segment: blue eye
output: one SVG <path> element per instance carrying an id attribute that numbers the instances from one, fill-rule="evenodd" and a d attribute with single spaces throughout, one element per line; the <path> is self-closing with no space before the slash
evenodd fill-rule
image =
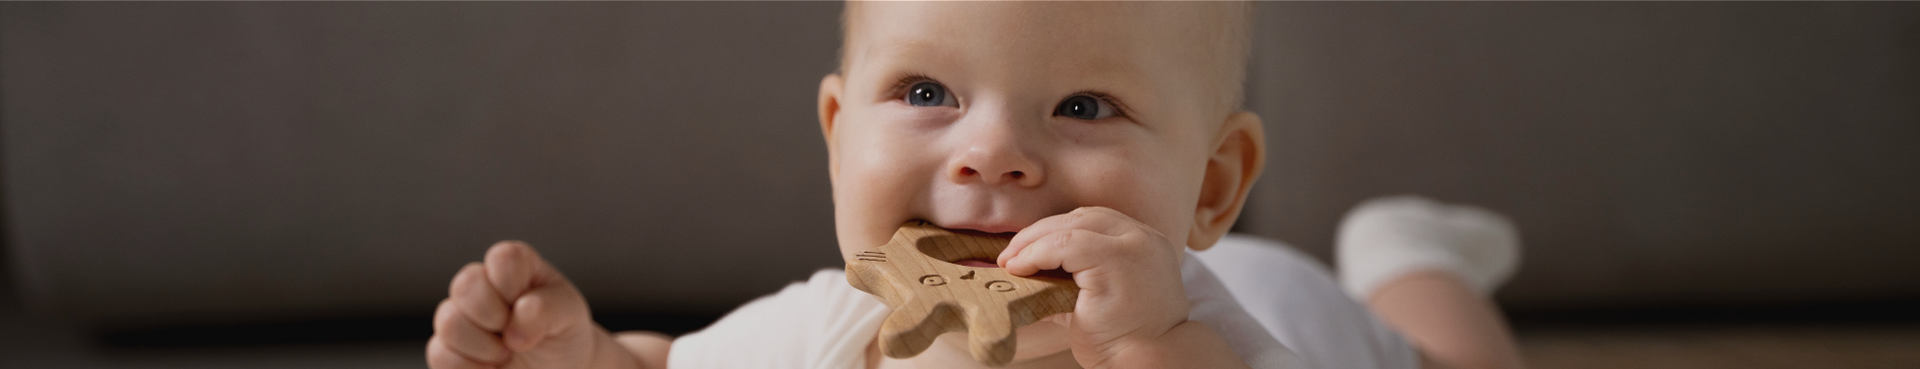
<path id="1" fill-rule="evenodd" d="M 909 88 L 905 98 L 910 105 L 917 106 L 957 106 L 945 88 L 939 84 L 934 82 L 921 82 L 913 85 Z"/>
<path id="2" fill-rule="evenodd" d="M 1113 113 L 1113 108 L 1104 101 L 1095 97 L 1084 95 L 1076 95 L 1063 100 L 1057 108 L 1053 115 L 1085 120 L 1094 120 L 1110 117 Z"/>

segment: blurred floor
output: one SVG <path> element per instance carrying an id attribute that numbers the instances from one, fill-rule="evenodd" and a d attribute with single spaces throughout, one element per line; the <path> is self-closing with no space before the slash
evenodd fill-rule
<path id="1" fill-rule="evenodd" d="M 1654 326 L 1612 327 L 1519 327 L 1519 341 L 1527 362 L 1532 369 L 1632 368 L 1641 369 L 1685 368 L 1690 369 L 1740 368 L 1745 369 L 1796 368 L 1920 368 L 1920 325 L 1900 324 L 1881 326 L 1855 325 L 1801 326 L 1754 324 L 1749 325 L 1660 327 Z"/>
<path id="2" fill-rule="evenodd" d="M 1772 322 L 1722 321 L 1683 316 L 1683 320 L 1708 322 L 1675 322 L 1673 317 L 1588 319 L 1559 317 L 1550 319 L 1523 316 L 1515 321 L 1518 339 L 1531 369 L 1635 368 L 1639 369 L 1796 368 L 1920 368 L 1920 321 L 1883 318 L 1806 321 L 1798 318 Z M 387 338 L 366 342 L 332 339 L 316 343 L 250 333 L 246 329 L 194 330 L 150 330 L 136 333 L 94 334 L 49 320 L 27 317 L 13 302 L 0 299 L 0 368 L 424 368 L 422 341 L 391 338 L 395 331 L 405 332 L 411 327 L 389 327 L 374 335 Z M 631 316 L 605 322 L 610 326 L 684 328 L 698 318 L 639 318 Z M 262 344 L 236 344 L 250 339 L 284 343 Z M 209 340 L 207 334 L 243 336 Z"/>
<path id="3" fill-rule="evenodd" d="M 0 368 L 372 368 L 425 368 L 424 353 L 425 338 L 431 334 L 430 316 L 371 317 L 177 327 L 169 326 L 131 329 L 93 330 L 55 320 L 34 316 L 25 311 L 4 286 L 0 286 Z M 718 317 L 692 314 L 639 314 L 611 313 L 595 315 L 595 320 L 612 331 L 643 329 L 681 335 L 709 324 Z"/>
<path id="4" fill-rule="evenodd" d="M 400 341 L 357 343 L 300 344 L 257 346 L 172 347 L 164 348 L 124 348 L 101 345 L 89 334 L 54 322 L 28 318 L 16 309 L 0 310 L 0 368 L 338 368 L 424 368 L 423 344 Z"/>
<path id="5" fill-rule="evenodd" d="M 1516 335 L 1529 366 L 1536 369 L 1632 368 L 1643 369 L 1681 368 L 1696 369 L 1740 368 L 1746 369 L 1801 368 L 1920 368 L 1920 305 L 1920 299 L 1649 308 L 1628 308 L 1512 314 Z"/>
<path id="6" fill-rule="evenodd" d="M 161 348 L 117 347 L 102 344 L 102 336 L 48 319 L 32 316 L 25 312 L 6 285 L 0 282 L 0 368 L 202 368 L 209 369 L 232 368 L 420 368 L 425 366 L 422 343 L 391 340 L 317 344 L 177 346 Z"/>

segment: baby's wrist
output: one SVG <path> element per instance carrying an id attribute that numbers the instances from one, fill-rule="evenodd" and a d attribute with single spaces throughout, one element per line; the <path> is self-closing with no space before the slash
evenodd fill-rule
<path id="1" fill-rule="evenodd" d="M 1086 367 L 1108 369 L 1192 367 L 1197 368 L 1247 368 L 1244 360 L 1234 353 L 1225 340 L 1209 326 L 1196 321 L 1186 321 L 1173 327 L 1166 332 L 1155 337 L 1141 339 L 1128 343 L 1116 345 L 1109 356 L 1093 363 L 1083 363 Z"/>
<path id="2" fill-rule="evenodd" d="M 588 368 L 593 369 L 651 369 L 638 357 L 626 347 L 617 341 L 610 332 L 601 327 L 597 323 L 593 325 L 592 349 Z"/>

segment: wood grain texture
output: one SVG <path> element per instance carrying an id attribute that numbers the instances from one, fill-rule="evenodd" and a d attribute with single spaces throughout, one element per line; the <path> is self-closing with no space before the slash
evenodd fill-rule
<path id="1" fill-rule="evenodd" d="M 993 262 L 1008 245 L 1010 238 L 999 235 L 943 229 L 922 221 L 912 221 L 900 228 L 889 243 L 873 251 L 861 251 L 847 266 L 847 281 L 858 289 L 881 297 L 892 311 L 883 323 L 879 336 L 882 353 L 890 358 L 909 358 L 926 350 L 939 335 L 950 332 L 967 332 L 971 355 L 984 366 L 999 367 L 1008 364 L 1015 354 L 1015 330 L 1051 315 L 1073 311 L 1079 288 L 1070 279 L 1045 276 L 1021 277 L 1010 275 L 1004 269 L 963 266 L 955 262 L 970 260 Z"/>

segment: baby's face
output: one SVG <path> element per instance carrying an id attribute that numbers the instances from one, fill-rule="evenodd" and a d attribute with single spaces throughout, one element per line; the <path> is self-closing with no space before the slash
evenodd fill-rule
<path id="1" fill-rule="evenodd" d="M 920 218 L 944 227 L 992 232 L 1016 232 L 1042 218 L 1086 206 L 1108 206 L 1153 227 L 1177 243 L 1188 239 L 1209 155 L 1220 140 L 1222 123 L 1231 111 L 1221 108 L 1219 87 L 1191 57 L 1214 52 L 1180 38 L 1196 17 L 1169 16 L 1183 9 L 1158 4 L 1066 3 L 872 2 L 849 14 L 844 75 L 829 76 L 822 86 L 822 121 L 830 150 L 837 228 L 843 256 L 883 245 L 902 222 Z"/>
<path id="2" fill-rule="evenodd" d="M 919 218 L 943 227 L 996 233 L 1016 232 L 1043 218 L 1088 206 L 1107 206 L 1150 226 L 1175 243 L 1211 242 L 1231 224 L 1260 161 L 1259 121 L 1249 113 L 1233 111 L 1218 73 L 1219 48 L 1194 41 L 1196 31 L 1211 26 L 1192 14 L 1196 7 L 1177 4 L 872 2 L 848 13 L 843 72 L 823 79 L 820 104 L 822 125 L 829 147 L 837 230 L 843 258 L 884 245 L 902 223 Z M 1066 347 L 1062 326 L 1044 322 L 1021 329 L 1016 361 L 1063 351 Z M 1227 146 L 1235 147 L 1239 160 L 1218 161 Z M 966 348 L 944 338 L 957 353 Z"/>

